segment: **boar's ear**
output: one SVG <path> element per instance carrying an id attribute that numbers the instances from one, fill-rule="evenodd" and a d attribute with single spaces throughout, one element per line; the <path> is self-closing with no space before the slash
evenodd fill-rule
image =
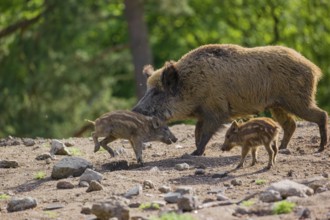
<path id="1" fill-rule="evenodd" d="M 162 123 L 161 123 L 160 119 L 159 119 L 156 117 L 151 117 L 151 121 L 154 129 L 156 129 L 160 127 Z"/>
<path id="2" fill-rule="evenodd" d="M 234 120 L 231 127 L 232 131 L 232 132 L 237 133 L 238 131 L 238 127 L 239 127 L 237 122 L 235 121 Z"/>
<path id="3" fill-rule="evenodd" d="M 179 76 L 177 70 L 174 65 L 174 62 L 167 62 L 165 65 L 161 78 L 161 82 L 166 92 L 167 91 L 173 96 L 177 94 L 179 87 L 178 89 L 179 81 Z"/>
<path id="4" fill-rule="evenodd" d="M 145 66 L 144 66 L 143 70 L 143 74 L 148 78 L 153 74 L 154 70 L 153 66 L 151 65 L 147 65 Z"/>

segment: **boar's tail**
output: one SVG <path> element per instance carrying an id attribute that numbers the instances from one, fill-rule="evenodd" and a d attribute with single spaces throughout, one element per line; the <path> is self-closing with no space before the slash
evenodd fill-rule
<path id="1" fill-rule="evenodd" d="M 87 119 L 85 119 L 85 121 L 90 123 L 94 125 L 95 125 L 95 122 Z"/>

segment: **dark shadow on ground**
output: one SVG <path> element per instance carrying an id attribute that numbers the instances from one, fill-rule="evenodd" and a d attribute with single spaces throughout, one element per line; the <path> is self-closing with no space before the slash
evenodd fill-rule
<path id="1" fill-rule="evenodd" d="M 36 189 L 42 185 L 43 184 L 50 181 L 55 181 L 50 177 L 48 177 L 43 179 L 37 180 L 33 180 L 29 181 L 26 183 L 13 187 L 7 188 L 8 190 L 12 190 L 17 193 L 23 192 L 27 192 L 32 191 Z"/>

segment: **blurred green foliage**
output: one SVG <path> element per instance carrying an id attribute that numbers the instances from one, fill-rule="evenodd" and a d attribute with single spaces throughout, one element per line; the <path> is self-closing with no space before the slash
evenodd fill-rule
<path id="1" fill-rule="evenodd" d="M 0 138 L 8 135 L 21 136 L 66 137 L 70 136 L 85 123 L 84 119 L 94 119 L 102 113 L 116 109 L 129 109 L 136 102 L 134 86 L 133 65 L 128 43 L 127 24 L 124 17 L 124 0 L 87 1 L 71 0 L 64 1 L 52 0 L 1 0 L 0 5 L 0 32 L 15 23 L 36 19 L 33 23 L 0 38 Z M 225 0 L 221 1 L 211 0 L 162 0 L 156 1 L 144 0 L 145 19 L 149 29 L 149 40 L 153 51 L 155 66 L 160 67 L 167 60 L 176 60 L 190 50 L 203 44 L 214 43 L 232 43 L 249 47 L 265 45 L 284 45 L 295 49 L 314 62 L 323 70 L 324 76 L 319 84 L 317 100 L 320 106 L 330 112 L 329 98 L 330 94 L 330 66 L 328 62 L 330 58 L 330 20 L 329 15 L 330 1 L 324 0 Z"/>

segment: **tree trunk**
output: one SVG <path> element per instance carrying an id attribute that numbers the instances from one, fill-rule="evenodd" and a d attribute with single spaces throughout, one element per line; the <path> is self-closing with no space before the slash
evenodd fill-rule
<path id="1" fill-rule="evenodd" d="M 147 26 L 144 20 L 143 1 L 141 0 L 125 0 L 125 15 L 128 25 L 128 31 L 129 35 L 131 52 L 133 57 L 134 70 L 136 90 L 136 95 L 139 100 L 144 94 L 146 89 L 145 78 L 142 73 L 143 67 L 148 64 L 152 64 L 152 58 L 151 49 L 148 40 L 148 33 Z"/>

